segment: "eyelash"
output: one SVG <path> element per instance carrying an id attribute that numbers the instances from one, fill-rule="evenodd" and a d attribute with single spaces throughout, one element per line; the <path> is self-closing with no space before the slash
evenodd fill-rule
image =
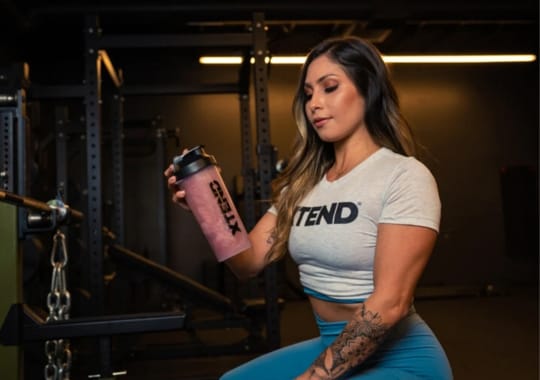
<path id="1" fill-rule="evenodd" d="M 338 88 L 338 85 L 333 85 L 335 86 L 332 86 L 324 88 L 324 92 L 326 93 L 330 93 L 334 91 Z M 312 96 L 312 94 L 305 94 L 306 99 L 307 101 L 311 100 Z"/>
<path id="2" fill-rule="evenodd" d="M 323 90 L 327 93 L 330 93 L 334 91 L 338 88 L 338 85 L 334 85 L 334 86 L 327 87 Z"/>

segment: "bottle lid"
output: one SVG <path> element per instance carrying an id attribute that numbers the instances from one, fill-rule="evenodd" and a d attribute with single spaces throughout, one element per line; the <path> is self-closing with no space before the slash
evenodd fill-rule
<path id="1" fill-rule="evenodd" d="M 217 162 L 214 156 L 207 154 L 204 150 L 203 145 L 200 145 L 193 148 L 181 155 L 173 157 L 173 161 L 174 173 L 178 181 L 179 180 L 185 178 L 211 165 L 217 165 Z"/>

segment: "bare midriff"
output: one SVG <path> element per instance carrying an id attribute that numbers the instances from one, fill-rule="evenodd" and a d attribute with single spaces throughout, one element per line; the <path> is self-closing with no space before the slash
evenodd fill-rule
<path id="1" fill-rule="evenodd" d="M 316 314 L 323 320 L 328 322 L 345 321 L 349 321 L 352 317 L 355 311 L 359 309 L 361 303 L 339 303 L 331 302 L 323 300 L 309 296 L 309 299 L 314 312 Z"/>

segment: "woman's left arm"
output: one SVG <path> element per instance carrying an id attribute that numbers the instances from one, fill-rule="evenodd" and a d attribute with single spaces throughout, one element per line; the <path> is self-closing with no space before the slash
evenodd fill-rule
<path id="1" fill-rule="evenodd" d="M 374 266 L 374 290 L 372 294 L 360 307 L 338 337 L 297 380 L 305 380 L 338 379 L 352 368 L 360 364 L 374 352 L 384 339 L 388 331 L 407 314 L 412 303 L 416 285 L 428 261 L 434 246 L 437 235 L 436 231 L 429 228 L 409 225 L 391 224 L 380 224 L 378 228 L 377 245 Z"/>

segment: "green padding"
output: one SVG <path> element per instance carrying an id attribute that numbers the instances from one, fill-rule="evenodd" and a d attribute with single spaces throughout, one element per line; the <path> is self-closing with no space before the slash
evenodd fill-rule
<path id="1" fill-rule="evenodd" d="M 21 302 L 22 286 L 22 280 L 21 275 L 22 267 L 18 250 L 17 225 L 17 210 L 15 206 L 10 205 L 0 202 L 0 322 L 2 324 L 9 309 L 12 304 Z M 22 357 L 20 348 L 15 346 L 4 346 L 0 345 L 0 379 L 10 379 L 17 380 L 23 378 Z"/>

